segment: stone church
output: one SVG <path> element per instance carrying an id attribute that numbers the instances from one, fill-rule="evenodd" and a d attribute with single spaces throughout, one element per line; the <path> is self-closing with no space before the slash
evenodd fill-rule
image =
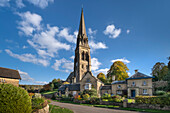
<path id="1" fill-rule="evenodd" d="M 78 35 L 77 38 L 77 43 L 75 51 L 74 66 L 74 70 L 68 77 L 66 81 L 70 83 L 71 84 L 63 85 L 59 88 L 59 93 L 62 94 L 66 94 L 66 95 L 70 94 L 75 95 L 80 93 L 81 91 L 86 90 L 90 90 L 91 88 L 95 88 L 97 91 L 98 96 L 100 96 L 100 88 L 104 85 L 103 82 L 102 82 L 94 76 L 93 75 L 91 71 L 91 63 L 90 48 L 88 42 L 88 38 L 86 33 L 85 22 L 84 18 L 83 9 L 82 9 L 80 22 Z"/>
<path id="2" fill-rule="evenodd" d="M 91 63 L 90 48 L 88 42 L 88 38 L 86 32 L 85 23 L 84 18 L 83 9 L 82 9 L 80 22 L 78 35 L 77 38 L 77 43 L 75 51 L 74 66 L 74 71 L 70 73 L 70 74 L 66 80 L 66 81 L 70 83 L 71 84 L 66 84 L 61 86 L 58 91 L 59 91 L 59 95 L 65 94 L 67 96 L 70 94 L 74 95 L 78 95 L 84 90 L 90 90 L 91 88 L 95 88 L 99 97 L 104 94 L 107 93 L 113 95 L 122 95 L 120 96 L 127 95 L 128 97 L 129 98 L 133 98 L 136 96 L 142 95 L 143 96 L 152 96 L 152 77 L 139 72 L 135 71 L 135 74 L 123 81 L 116 81 L 114 75 L 112 80 L 113 82 L 109 85 L 103 85 L 105 84 L 94 76 L 93 75 L 91 71 Z"/>

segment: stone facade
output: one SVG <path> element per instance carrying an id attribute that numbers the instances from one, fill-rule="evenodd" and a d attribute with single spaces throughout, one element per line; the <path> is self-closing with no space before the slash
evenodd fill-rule
<path id="1" fill-rule="evenodd" d="M 115 95 L 124 95 L 124 91 L 127 90 L 127 85 L 125 84 L 119 83 L 121 84 L 112 84 L 112 94 Z"/>
<path id="2" fill-rule="evenodd" d="M 0 77 L 0 84 L 4 83 L 5 84 L 12 84 L 18 87 L 19 85 L 19 79 L 15 79 L 7 78 Z"/>

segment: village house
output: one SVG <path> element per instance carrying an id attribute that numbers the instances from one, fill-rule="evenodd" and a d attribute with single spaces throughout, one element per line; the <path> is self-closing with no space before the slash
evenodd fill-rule
<path id="1" fill-rule="evenodd" d="M 20 74 L 19 74 L 18 70 L 15 70 L 7 68 L 0 67 L 0 84 L 4 84 L 2 83 L 7 84 L 12 84 L 16 86 L 19 86 L 19 80 L 21 80 Z"/>

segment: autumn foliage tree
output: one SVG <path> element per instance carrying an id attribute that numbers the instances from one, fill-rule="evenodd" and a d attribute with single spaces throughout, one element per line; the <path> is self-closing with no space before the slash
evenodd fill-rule
<path id="1" fill-rule="evenodd" d="M 129 71 L 128 67 L 125 65 L 127 64 L 125 64 L 121 61 L 117 61 L 113 63 L 110 68 L 108 72 L 107 77 L 110 81 L 111 83 L 112 81 L 112 76 L 115 76 L 115 80 L 121 81 L 119 80 L 124 80 L 129 77 L 127 71 Z"/>
<path id="2" fill-rule="evenodd" d="M 105 74 L 101 73 L 100 72 L 97 76 L 98 80 L 99 78 L 104 84 L 106 81 L 106 79 Z"/>

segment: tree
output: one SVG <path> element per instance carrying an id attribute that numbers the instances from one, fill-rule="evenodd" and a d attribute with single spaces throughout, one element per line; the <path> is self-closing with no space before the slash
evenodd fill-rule
<path id="1" fill-rule="evenodd" d="M 167 59 L 169 60 L 168 67 L 168 72 L 164 79 L 164 80 L 168 82 L 168 86 L 167 84 L 166 89 L 168 91 L 170 91 L 170 57 Z"/>
<path id="2" fill-rule="evenodd" d="M 121 81 L 119 80 L 124 80 L 129 77 L 127 71 L 129 71 L 129 70 L 126 65 L 127 64 L 125 64 L 121 61 L 117 61 L 113 63 L 110 68 L 108 72 L 107 77 L 110 81 L 111 83 L 112 81 L 112 77 L 115 76 L 115 80 Z"/>
<path id="3" fill-rule="evenodd" d="M 100 72 L 97 76 L 98 80 L 99 78 L 104 84 L 106 81 L 106 79 L 105 74 L 101 73 Z"/>
<path id="4" fill-rule="evenodd" d="M 158 62 L 153 66 L 152 70 L 152 74 L 151 72 L 152 76 L 154 76 L 154 79 L 152 80 L 157 81 L 163 80 L 166 75 L 167 75 L 168 71 L 168 67 L 163 63 Z"/>

